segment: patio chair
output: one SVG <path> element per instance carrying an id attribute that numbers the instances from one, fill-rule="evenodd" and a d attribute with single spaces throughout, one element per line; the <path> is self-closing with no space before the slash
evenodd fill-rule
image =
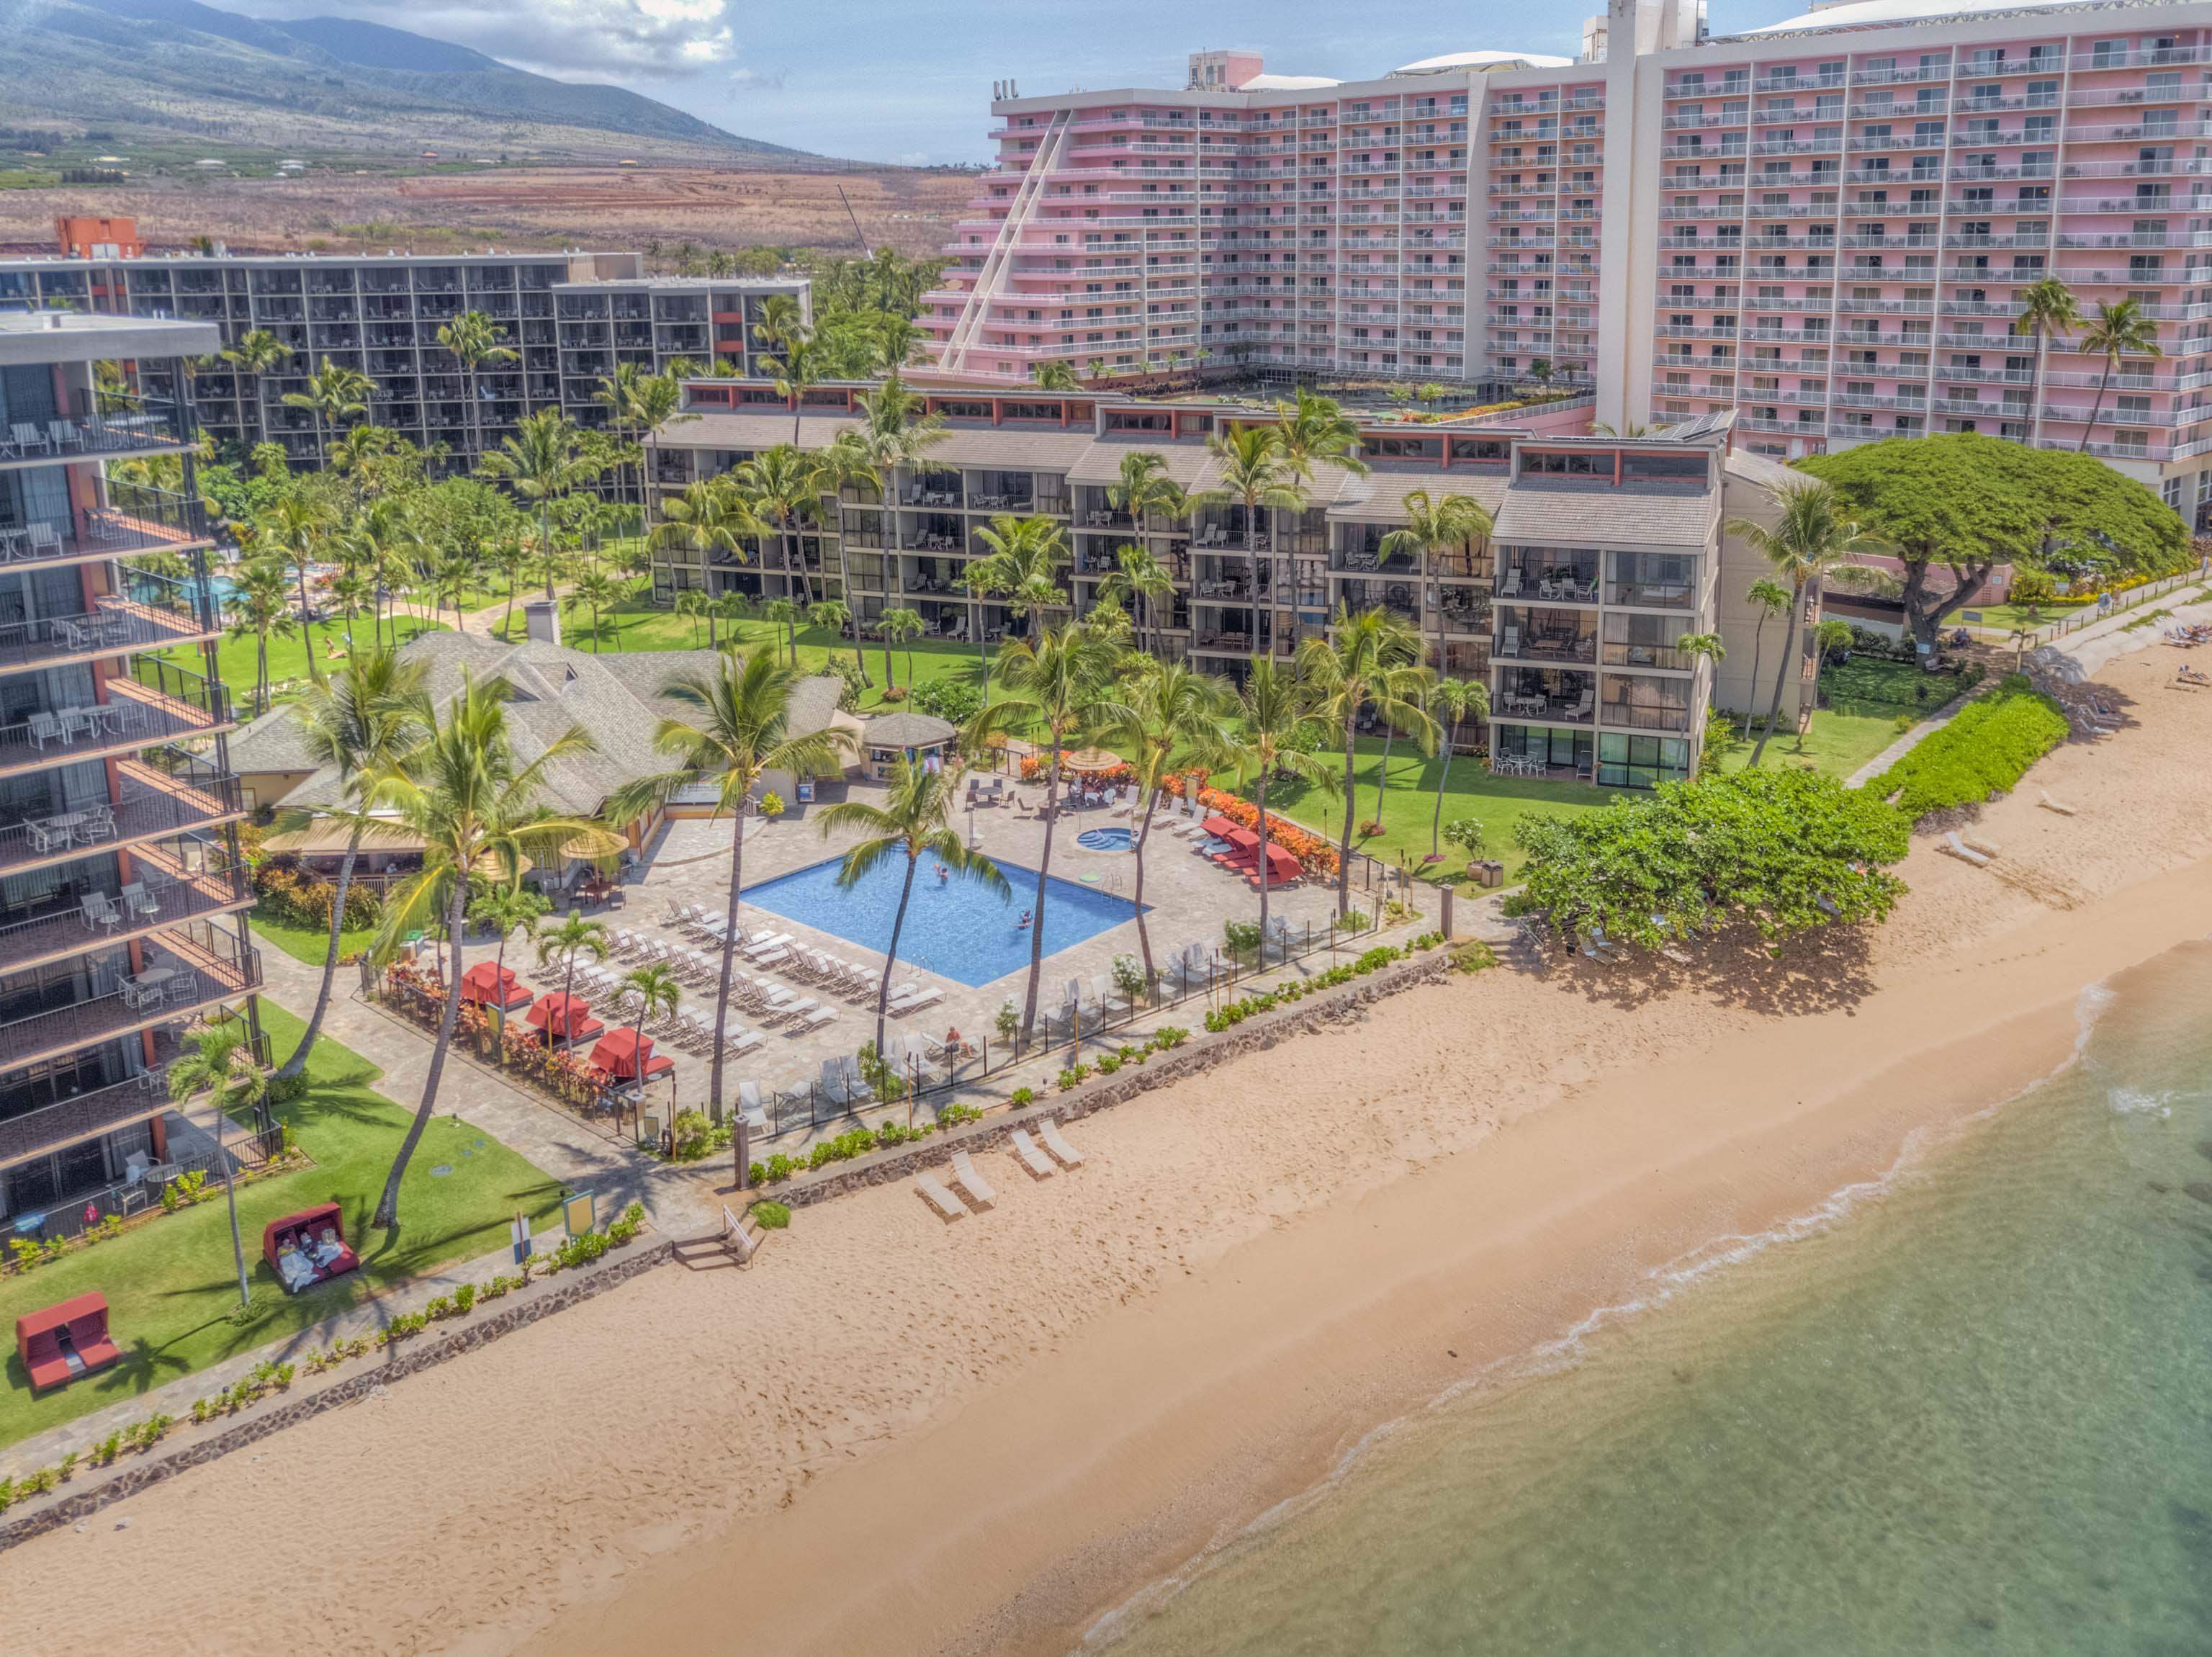
<path id="1" fill-rule="evenodd" d="M 967 1216 L 968 1210 L 933 1175 L 925 1173 L 915 1176 L 915 1187 L 941 1218 L 949 1222 Z"/>
<path id="2" fill-rule="evenodd" d="M 1127 1014 L 1131 1007 L 1130 1002 L 1120 993 L 1108 974 L 1096 974 L 1090 982 L 1095 1004 L 1103 1007 L 1109 1016 Z"/>
<path id="3" fill-rule="evenodd" d="M 766 1109 L 757 1081 L 747 1080 L 739 1082 L 739 1113 L 749 1127 L 756 1130 L 765 1131 L 768 1126 Z"/>
<path id="4" fill-rule="evenodd" d="M 741 1057 L 765 1044 L 765 1037 L 757 1031 L 740 1029 L 733 1029 L 726 1033 L 723 1045 L 723 1056 L 726 1058 Z"/>
<path id="5" fill-rule="evenodd" d="M 808 1030 L 818 1030 L 835 1021 L 840 1015 L 840 1009 L 829 1007 L 818 1007 L 813 1011 L 805 1014 L 801 1021 Z"/>
<path id="6" fill-rule="evenodd" d="M 112 933 L 124 917 L 106 894 L 95 892 L 81 899 L 81 915 L 88 931 L 104 924 Z"/>
<path id="7" fill-rule="evenodd" d="M 757 937 L 744 946 L 744 953 L 757 964 L 763 954 L 782 947 L 794 942 L 794 935 L 786 932 Z"/>
<path id="8" fill-rule="evenodd" d="M 52 447 L 52 439 L 33 422 L 15 422 L 9 426 L 14 447 L 24 454 L 49 452 Z"/>
<path id="9" fill-rule="evenodd" d="M 63 551 L 63 543 L 59 533 L 51 522 L 32 522 L 27 527 L 27 535 L 30 557 L 58 556 Z"/>
<path id="10" fill-rule="evenodd" d="M 890 1014 L 901 1016 L 942 1000 L 943 990 L 933 984 L 910 996 L 888 1002 L 886 1010 Z"/>
<path id="11" fill-rule="evenodd" d="M 1038 1136 L 1053 1156 L 1066 1167 L 1073 1168 L 1080 1166 L 1085 1160 L 1083 1154 L 1066 1140 L 1054 1119 L 1046 1117 L 1037 1125 Z"/>
<path id="12" fill-rule="evenodd" d="M 1015 1127 L 1009 1135 L 1010 1147 L 1018 1161 L 1034 1179 L 1042 1179 L 1051 1177 L 1056 1170 L 1052 1161 L 1041 1151 L 1024 1129 Z"/>
<path id="13" fill-rule="evenodd" d="M 52 712 L 38 711 L 29 714 L 27 721 L 30 735 L 36 746 L 42 750 L 48 740 L 58 742 L 65 740 L 60 723 Z"/>
<path id="14" fill-rule="evenodd" d="M 994 1205 L 996 1193 L 975 1167 L 968 1152 L 962 1150 L 954 1152 L 951 1161 L 951 1177 L 954 1184 L 964 1196 L 979 1208 L 988 1209 Z"/>

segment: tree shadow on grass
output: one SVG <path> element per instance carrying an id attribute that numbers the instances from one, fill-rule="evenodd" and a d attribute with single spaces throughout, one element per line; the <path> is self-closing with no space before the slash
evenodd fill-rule
<path id="1" fill-rule="evenodd" d="M 1533 947 L 1529 956 L 1540 975 L 1592 1001 L 1632 1010 L 1664 998 L 1687 996 L 1756 1013 L 1798 1016 L 1853 1008 L 1876 989 L 1870 962 L 1872 929 L 1837 926 L 1769 950 L 1747 929 L 1740 929 L 1676 952 L 1680 959 L 1628 946 L 1619 947 L 1607 960 L 1593 959 L 1552 939 Z"/>

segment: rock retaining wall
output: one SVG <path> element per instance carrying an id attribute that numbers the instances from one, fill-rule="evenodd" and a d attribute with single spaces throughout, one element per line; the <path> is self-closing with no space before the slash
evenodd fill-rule
<path id="1" fill-rule="evenodd" d="M 1406 963 L 1396 964 L 1338 988 L 1245 1020 L 1225 1031 L 1198 1036 L 1181 1047 L 1154 1054 L 1144 1066 L 1127 1065 L 1112 1075 L 1087 1081 L 1073 1090 L 937 1134 L 922 1142 L 867 1154 L 775 1185 L 763 1186 L 755 1195 L 796 1208 L 817 1203 L 864 1187 L 898 1182 L 945 1163 L 955 1150 L 973 1152 L 1004 1147 L 1012 1130 L 1048 1117 L 1064 1124 L 1116 1106 L 1144 1093 L 1205 1073 L 1245 1053 L 1264 1051 L 1287 1039 L 1358 1018 L 1373 1002 L 1450 973 L 1454 951 L 1441 945 Z"/>
<path id="2" fill-rule="evenodd" d="M 440 1364 L 627 1282 L 670 1258 L 674 1240 L 665 1237 L 632 1246 L 613 1263 L 590 1272 L 565 1273 L 544 1281 L 542 1293 L 475 1315 L 447 1333 L 423 1332 L 383 1350 L 383 1361 L 361 1360 L 352 1373 L 316 1386 L 264 1400 L 229 1425 L 203 1430 L 203 1435 L 170 1449 L 119 1459 L 112 1468 L 77 1477 L 99 1477 L 100 1483 L 58 1493 L 31 1510 L 0 1522 L 0 1550 L 91 1515 L 191 1468 L 210 1462 L 321 1413 L 372 1397 L 390 1382 Z"/>

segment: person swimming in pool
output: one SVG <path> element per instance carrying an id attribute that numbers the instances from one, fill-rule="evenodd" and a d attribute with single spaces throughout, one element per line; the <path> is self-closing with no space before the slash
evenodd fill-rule
<path id="1" fill-rule="evenodd" d="M 945 865 L 939 863 L 935 866 L 935 875 L 941 886 L 949 880 L 949 871 Z"/>
<path id="2" fill-rule="evenodd" d="M 1031 912 L 1025 910 L 1021 916 L 1017 923 L 1017 930 L 1026 930 L 1030 927 L 1032 919 Z"/>

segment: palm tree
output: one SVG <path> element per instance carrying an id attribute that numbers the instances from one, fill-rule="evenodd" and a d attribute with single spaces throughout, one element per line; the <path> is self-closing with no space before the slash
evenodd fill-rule
<path id="1" fill-rule="evenodd" d="M 483 454 L 477 469 L 487 477 L 506 480 L 522 499 L 538 503 L 540 523 L 540 555 L 545 563 L 545 599 L 553 599 L 553 542 L 551 516 L 554 503 L 589 482 L 597 474 L 598 464 L 580 454 L 580 430 L 561 409 L 549 408 L 522 418 L 514 435 L 502 440 L 500 449 Z"/>
<path id="2" fill-rule="evenodd" d="M 312 612 L 305 584 L 307 566 L 314 560 L 329 527 L 321 507 L 301 490 L 291 490 L 278 497 L 254 522 L 256 545 L 290 560 L 296 576 L 300 623 L 303 631 L 309 678 L 319 681 L 320 675 L 312 631 Z"/>
<path id="3" fill-rule="evenodd" d="M 754 334 L 761 342 L 772 347 L 780 347 L 805 331 L 804 314 L 796 296 L 787 293 L 774 293 L 765 296 L 760 302 L 758 320 L 754 326 Z"/>
<path id="4" fill-rule="evenodd" d="M 1314 480 L 1313 467 L 1317 461 L 1328 461 L 1357 475 L 1365 475 L 1370 469 L 1358 454 L 1359 429 L 1335 400 L 1300 387 L 1295 393 L 1295 403 L 1277 403 L 1276 448 L 1297 479 L 1310 485 Z"/>
<path id="5" fill-rule="evenodd" d="M 1164 628 L 1158 620 L 1158 600 L 1174 593 L 1176 584 L 1169 570 L 1143 544 L 1125 544 L 1115 550 L 1115 568 L 1098 584 L 1099 604 L 1120 603 L 1126 594 L 1132 612 L 1152 624 L 1154 650 L 1164 650 Z M 1138 644 L 1143 648 L 1142 628 L 1138 629 Z"/>
<path id="6" fill-rule="evenodd" d="M 1829 484 L 1816 478 L 1796 478 L 1775 485 L 1770 492 L 1780 515 L 1773 528 L 1748 519 L 1731 520 L 1727 530 L 1751 545 L 1790 586 L 1790 612 L 1782 659 L 1778 664 L 1765 728 L 1758 739 L 1749 765 L 1756 768 L 1778 719 L 1784 685 L 1798 654 L 1798 631 L 1808 588 L 1857 554 L 1886 551 L 1886 545 L 1844 516 L 1842 500 Z"/>
<path id="7" fill-rule="evenodd" d="M 850 607 L 841 600 L 826 600 L 809 606 L 806 617 L 810 627 L 828 631 L 834 639 L 842 636 L 845 629 L 854 622 Z M 854 625 L 852 643 L 856 662 L 860 664 L 863 682 L 866 683 L 866 671 L 861 652 L 859 629 Z"/>
<path id="8" fill-rule="evenodd" d="M 716 813 L 728 813 L 732 825 L 728 892 L 720 959 L 709 1091 L 712 1110 L 719 1116 L 723 1100 L 723 1053 L 741 900 L 744 824 L 763 775 L 773 771 L 809 777 L 833 769 L 854 746 L 850 734 L 840 727 L 796 734 L 790 729 L 789 701 L 802 676 L 774 650 L 742 653 L 732 648 L 708 670 L 683 673 L 665 682 L 660 695 L 696 714 L 698 722 L 663 718 L 655 729 L 655 746 L 677 758 L 677 768 L 626 785 L 608 803 L 610 819 L 625 825 L 662 806 L 678 789 L 707 784 L 717 789 Z M 744 1121 L 739 1113 L 737 1149 L 738 1183 L 743 1187 L 749 1163 Z"/>
<path id="9" fill-rule="evenodd" d="M 285 405 L 310 411 L 314 417 L 319 460 L 326 460 L 330 454 L 326 430 L 333 428 L 344 429 L 367 419 L 374 386 L 368 377 L 356 369 L 337 364 L 325 355 L 320 372 L 309 375 L 307 392 L 285 393 L 282 400 Z"/>
<path id="10" fill-rule="evenodd" d="M 1025 620 L 1029 643 L 1034 650 L 1042 642 L 1045 608 L 1066 606 L 1069 598 L 1059 578 L 1071 560 L 1064 530 L 1052 519 L 1041 516 L 1018 517 L 1000 513 L 975 533 L 992 551 L 969 564 L 963 580 L 972 591 L 1004 596 L 1012 612 Z M 986 690 L 990 680 L 988 657 L 982 665 Z M 983 628 L 978 628 L 979 655 L 982 648 Z"/>
<path id="11" fill-rule="evenodd" d="M 1426 862 L 1439 861 L 1441 813 L 1455 752 L 1453 734 L 1468 717 L 1483 723 L 1489 718 L 1490 705 L 1487 687 L 1482 681 L 1441 677 L 1429 691 L 1429 706 L 1432 716 L 1442 716 L 1437 720 L 1441 759 L 1438 786 L 1432 816 L 1431 851 Z"/>
<path id="12" fill-rule="evenodd" d="M 950 770 L 929 771 L 902 758 L 895 764 L 883 806 L 850 800 L 830 806 L 821 814 L 823 837 L 844 831 L 854 831 L 865 837 L 845 852 L 836 882 L 840 889 L 850 891 L 890 856 L 903 853 L 906 867 L 878 989 L 875 1042 L 878 1055 L 884 1052 L 888 1000 L 918 862 L 926 855 L 957 878 L 972 880 L 1007 901 L 1012 891 L 1002 872 L 990 858 L 968 848 L 951 820 L 956 798 L 956 774 Z"/>
<path id="13" fill-rule="evenodd" d="M 634 446 L 628 438 L 635 427 L 638 387 L 644 379 L 650 377 L 647 370 L 635 362 L 617 362 L 613 375 L 603 377 L 592 395 L 592 401 L 607 411 L 607 427 L 613 433 L 617 454 L 616 488 L 618 497 L 626 487 L 624 477 Z M 642 503 L 644 492 L 641 448 L 637 451 L 641 463 L 640 498 Z"/>
<path id="14" fill-rule="evenodd" d="M 1338 887 L 1338 914 L 1348 915 L 1350 862 L 1355 812 L 1356 720 L 1370 707 L 1389 728 L 1416 736 L 1425 752 L 1435 752 L 1437 728 L 1424 706 L 1431 674 L 1417 662 L 1422 646 L 1413 626 L 1385 610 L 1371 609 L 1354 614 L 1340 604 L 1328 637 L 1304 640 L 1297 655 L 1298 673 L 1313 700 L 1313 715 L 1340 731 L 1345 752 L 1343 783 L 1345 795 Z"/>
<path id="15" fill-rule="evenodd" d="M 472 461 L 483 454 L 483 431 L 477 378 L 486 365 L 516 361 L 520 353 L 506 343 L 507 331 L 486 314 L 471 309 L 441 325 L 437 331 L 438 343 L 454 356 L 461 370 L 469 407 Z"/>
<path id="16" fill-rule="evenodd" d="M 752 615 L 754 609 L 753 602 L 740 591 L 728 590 L 709 600 L 705 609 L 709 622 L 708 642 L 709 649 L 722 648 L 716 643 L 716 626 L 718 623 L 727 631 L 723 645 L 734 645 L 738 641 L 734 623 Z"/>
<path id="17" fill-rule="evenodd" d="M 890 654 L 895 645 L 904 646 L 908 668 L 907 685 L 910 691 L 915 683 L 911 646 L 912 641 L 927 631 L 927 624 L 918 611 L 901 606 L 887 610 L 878 618 L 884 648 L 886 685 L 892 681 Z"/>
<path id="18" fill-rule="evenodd" d="M 621 1000 L 629 1004 L 633 1061 L 641 1100 L 643 1091 L 645 1066 L 641 1049 L 644 1024 L 657 1017 L 673 1016 L 680 1003 L 684 990 L 670 968 L 659 963 L 649 963 L 629 971 L 620 981 L 617 990 Z"/>
<path id="19" fill-rule="evenodd" d="M 1135 871 L 1133 895 L 1142 959 L 1148 985 L 1158 980 L 1146 926 L 1144 897 L 1146 849 L 1158 801 L 1170 766 L 1205 771 L 1225 768 L 1235 762 L 1236 750 L 1227 735 L 1224 723 L 1235 710 L 1235 698 L 1224 681 L 1181 663 L 1139 655 L 1123 694 L 1133 717 L 1125 728 L 1109 733 L 1107 739 L 1128 752 L 1144 805 L 1134 842 Z"/>
<path id="20" fill-rule="evenodd" d="M 439 722 L 424 691 L 415 698 L 416 719 L 436 728 L 404 768 L 386 769 L 374 785 L 397 825 L 424 845 L 422 870 L 399 885 L 388 898 L 374 950 L 378 959 L 390 959 L 406 933 L 439 918 L 455 943 L 445 1006 L 419 1106 L 398 1151 L 374 1212 L 377 1225 L 397 1224 L 400 1181 L 434 1108 L 459 1009 L 462 977 L 461 936 L 471 873 L 482 871 L 512 882 L 526 855 L 542 865 L 569 855 L 612 856 L 623 843 L 590 819 L 551 813 L 536 803 L 550 768 L 595 748 L 583 728 L 573 727 L 525 765 L 520 762 L 506 716 L 507 684 L 498 679 L 478 683 L 465 672 L 459 691 Z"/>
<path id="21" fill-rule="evenodd" d="M 223 350 L 219 356 L 237 371 L 252 377 L 256 406 L 255 430 L 265 432 L 268 428 L 264 392 L 264 377 L 283 365 L 292 355 L 291 349 L 270 329 L 252 328 L 241 334 L 234 346 Z"/>
<path id="22" fill-rule="evenodd" d="M 1745 709 L 1746 727 L 1756 722 L 1755 700 L 1763 651 L 1763 628 L 1770 616 L 1787 613 L 1791 605 L 1790 591 L 1768 576 L 1755 579 L 1746 590 L 1745 599 L 1757 612 L 1754 631 L 1754 656 L 1751 672 L 1752 704 Z"/>
<path id="23" fill-rule="evenodd" d="M 2040 387 L 2050 340 L 2078 327 L 2081 320 L 2076 298 L 2061 280 L 2048 276 L 2021 289 L 2016 296 L 2021 308 L 2011 325 L 2011 332 L 2034 337 L 2035 356 L 2030 386 L 2031 442 L 2039 446 L 2042 420 Z"/>
<path id="24" fill-rule="evenodd" d="M 1133 716 L 1128 706 L 1109 695 L 1118 654 L 1111 643 L 1079 622 L 1047 631 L 1034 644 L 1018 641 L 1003 649 L 1000 660 L 1001 700 L 986 705 L 971 722 L 965 746 L 972 752 L 1001 731 L 1018 727 L 1043 736 L 1049 748 L 1045 779 L 1044 833 L 1030 931 L 1031 957 L 1021 1031 L 1024 1045 L 1034 1032 L 1047 918 L 1046 901 L 1053 839 L 1058 815 L 1060 757 L 1069 739 L 1109 727 L 1126 728 Z"/>
<path id="25" fill-rule="evenodd" d="M 926 410 L 926 403 L 908 388 L 894 369 L 882 385 L 859 402 L 860 423 L 840 433 L 831 448 L 835 470 L 842 474 L 865 478 L 872 484 L 879 503 L 888 509 L 894 501 L 893 474 L 898 466 L 912 466 L 945 437 L 945 417 Z M 842 591 L 849 598 L 852 589 L 844 569 L 844 551 L 840 541 Z"/>
<path id="26" fill-rule="evenodd" d="M 563 966 L 563 1000 L 572 999 L 576 966 L 580 958 L 587 957 L 596 964 L 605 962 L 612 947 L 606 926 L 571 909 L 560 923 L 538 925 L 532 929 L 531 940 L 535 947 L 537 964 L 541 970 L 556 960 Z"/>
<path id="27" fill-rule="evenodd" d="M 613 609 L 625 597 L 622 587 L 604 570 L 592 570 L 576 580 L 571 589 L 572 597 L 591 611 L 594 654 L 600 650 L 600 618 L 603 611 Z"/>
<path id="28" fill-rule="evenodd" d="M 307 686 L 293 705 L 301 747 L 316 767 L 335 771 L 336 804 L 319 813 L 312 808 L 287 807 L 278 812 L 274 825 L 280 833 L 302 832 L 319 813 L 344 823 L 349 837 L 335 883 L 327 950 L 315 1002 L 299 1045 L 277 1073 L 286 1078 L 300 1074 L 317 1038 L 331 998 L 349 892 L 362 838 L 377 826 L 371 814 L 378 779 L 406 765 L 429 731 L 419 720 L 419 699 L 428 664 L 403 662 L 394 651 L 375 649 L 353 656 L 329 680 Z"/>
<path id="29" fill-rule="evenodd" d="M 792 666 L 795 671 L 799 661 L 795 634 L 802 613 L 796 601 L 787 596 L 769 600 L 762 608 L 762 617 L 773 626 L 782 629 Z"/>
<path id="30" fill-rule="evenodd" d="M 329 584 L 331 597 L 336 605 L 345 631 L 348 655 L 355 650 L 353 620 L 361 609 L 373 604 L 374 594 L 374 587 L 368 576 L 357 570 L 343 570 Z"/>
<path id="31" fill-rule="evenodd" d="M 244 1026 L 238 1020 L 227 1018 L 194 1031 L 188 1051 L 170 1066 L 167 1075 L 172 1101 L 181 1103 L 203 1088 L 211 1089 L 219 1163 L 222 1168 L 241 1309 L 251 1305 L 251 1295 L 237 1215 L 234 1161 L 222 1145 L 222 1130 L 231 1111 L 242 1108 L 259 1112 L 266 1108 L 270 1079 L 253 1053 Z"/>
<path id="32" fill-rule="evenodd" d="M 775 445 L 740 465 L 729 474 L 738 506 L 748 518 L 774 527 L 786 556 L 787 581 L 795 577 L 799 584 L 791 595 L 808 602 L 816 596 L 806 576 L 796 536 L 800 524 L 822 518 L 823 461 L 790 445 Z"/>
<path id="33" fill-rule="evenodd" d="M 1239 771 L 1254 789 L 1257 818 L 1261 941 L 1260 961 L 1264 964 L 1267 935 L 1269 875 L 1267 853 L 1269 841 L 1267 800 L 1270 780 L 1283 774 L 1333 795 L 1340 785 L 1332 770 L 1299 742 L 1300 729 L 1313 712 L 1310 691 L 1299 675 L 1282 670 L 1270 657 L 1255 655 L 1238 693 L 1237 728 L 1235 748 Z"/>
<path id="34" fill-rule="evenodd" d="M 750 516 L 727 484 L 719 478 L 693 480 L 678 495 L 663 499 L 659 507 L 664 520 L 651 531 L 651 540 L 656 545 L 678 547 L 698 553 L 702 575 L 711 570 L 715 552 L 725 552 L 740 564 L 747 560 L 746 541 L 769 532 L 769 527 Z"/>
<path id="35" fill-rule="evenodd" d="M 1698 661 L 1710 661 L 1717 667 L 1724 659 L 1727 653 L 1723 636 L 1719 632 L 1684 633 L 1676 638 L 1674 648 L 1680 655 L 1690 659 L 1693 665 Z"/>
<path id="36" fill-rule="evenodd" d="M 1055 360 L 1032 365 L 1031 378 L 1039 390 L 1068 392 L 1081 390 L 1081 385 L 1072 366 L 1066 362 Z"/>
<path id="37" fill-rule="evenodd" d="M 800 439 L 805 392 L 830 376 L 821 344 L 812 337 L 811 331 L 801 326 L 787 332 L 781 344 L 780 356 L 763 357 L 757 365 L 771 380 L 777 394 L 789 400 L 793 416 L 793 445 L 796 446 Z"/>
<path id="38" fill-rule="evenodd" d="M 1407 523 L 1384 534 L 1377 549 L 1384 557 L 1403 555 L 1418 558 L 1423 576 L 1433 583 L 1437 578 L 1436 559 L 1467 544 L 1488 539 L 1493 529 L 1491 514 L 1473 496 L 1448 495 L 1440 502 L 1433 501 L 1426 490 L 1409 491 L 1403 503 Z M 1437 599 L 1436 667 L 1440 673 L 1444 666 L 1443 611 L 1440 588 L 1431 588 Z"/>
<path id="39" fill-rule="evenodd" d="M 514 882 L 494 886 L 468 907 L 465 918 L 496 937 L 495 981 L 503 984 L 505 950 L 513 934 L 519 929 L 532 932 L 537 921 L 550 906 L 543 896 Z M 506 1010 L 503 998 L 495 1010 L 495 1045 L 500 1066 L 504 1067 Z"/>
<path id="40" fill-rule="evenodd" d="M 672 611 L 677 615 L 689 618 L 692 623 L 695 649 L 699 645 L 699 618 L 708 614 L 708 600 L 704 590 L 697 588 L 686 588 L 675 594 L 672 605 Z"/>
<path id="41" fill-rule="evenodd" d="M 1190 496 L 1192 503 L 1239 503 L 1245 508 L 1244 549 L 1253 573 L 1256 604 L 1259 562 L 1258 511 L 1263 505 L 1272 513 L 1303 513 L 1308 498 L 1294 465 L 1282 452 L 1282 434 L 1277 427 L 1248 426 L 1215 432 L 1206 439 L 1218 474 L 1217 485 Z"/>
<path id="42" fill-rule="evenodd" d="M 270 702 L 268 644 L 271 637 L 289 637 L 295 631 L 283 569 L 278 561 L 258 557 L 237 567 L 233 573 L 233 589 L 224 600 L 224 617 L 233 637 L 255 637 L 257 667 L 254 699 L 255 715 L 267 711 Z"/>
<path id="43" fill-rule="evenodd" d="M 2100 356 L 2105 360 L 2097 393 L 2077 453 L 2084 452 L 2096 425 L 2112 376 L 2125 357 L 2155 359 L 2163 356 L 2155 324 L 2143 314 L 2141 303 L 2131 296 L 2113 303 L 2099 302 L 2098 315 L 2086 325 L 2077 348 L 2082 354 Z"/>

